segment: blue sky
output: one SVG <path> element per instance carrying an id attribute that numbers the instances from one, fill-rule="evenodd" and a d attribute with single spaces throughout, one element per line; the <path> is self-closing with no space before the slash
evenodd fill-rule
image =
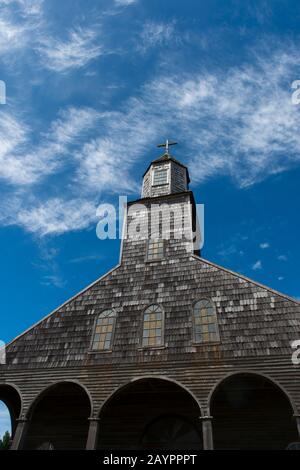
<path id="1" fill-rule="evenodd" d="M 119 194 L 135 199 L 139 196 L 142 173 L 151 160 L 159 155 L 155 145 L 168 137 L 180 142 L 173 155 L 189 166 L 193 190 L 199 203 L 205 203 L 205 243 L 202 256 L 295 297 L 300 298 L 299 275 L 300 258 L 299 251 L 300 105 L 292 105 L 292 82 L 300 78 L 299 1 L 243 1 L 102 0 L 0 0 L 0 79 L 6 82 L 8 103 L 0 106 L 0 280 L 2 301 L 0 339 L 8 341 L 118 263 L 119 241 L 99 241 L 96 236 L 96 208 L 101 203 L 116 202 Z"/>

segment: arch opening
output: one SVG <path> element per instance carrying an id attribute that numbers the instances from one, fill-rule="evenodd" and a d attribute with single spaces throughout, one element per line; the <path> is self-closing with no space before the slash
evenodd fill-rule
<path id="1" fill-rule="evenodd" d="M 11 385 L 7 384 L 0 384 L 0 439 L 2 439 L 6 431 L 8 431 L 10 435 L 10 443 L 14 435 L 17 425 L 17 420 L 19 417 L 21 412 L 22 404 L 21 396 L 20 395 L 16 388 Z"/>
<path id="2" fill-rule="evenodd" d="M 0 400 L 0 450 L 6 450 L 10 447 L 12 431 L 11 418 L 10 412 L 8 408 L 3 401 Z"/>
<path id="3" fill-rule="evenodd" d="M 198 403 L 189 392 L 178 384 L 165 379 L 157 378 L 143 378 L 130 383 L 119 390 L 108 400 L 102 409 L 100 415 L 101 431 L 98 437 L 97 449 L 175 449 L 179 450 L 190 449 L 202 449 L 202 433 L 201 424 L 199 419 L 200 411 Z"/>
<path id="4" fill-rule="evenodd" d="M 213 420 L 214 449 L 254 450 L 271 450 L 286 449 L 289 444 L 299 440 L 295 421 L 293 417 L 293 410 L 290 402 L 285 393 L 275 384 L 270 380 L 260 375 L 243 373 L 230 376 L 220 383 L 212 395 L 210 408 Z"/>
<path id="5" fill-rule="evenodd" d="M 91 412 L 91 405 L 89 396 L 82 386 L 74 382 L 63 382 L 54 385 L 46 389 L 34 402 L 30 410 L 30 419 L 27 433 L 24 445 L 25 449 L 69 450 L 80 449 L 85 449 L 89 427 L 89 423 L 88 419 Z"/>

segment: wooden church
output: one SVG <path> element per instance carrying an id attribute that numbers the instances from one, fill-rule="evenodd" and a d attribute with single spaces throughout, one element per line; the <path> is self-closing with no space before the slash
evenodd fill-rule
<path id="1" fill-rule="evenodd" d="M 300 302 L 202 258 L 192 239 L 197 223 L 194 197 L 189 188 L 188 168 L 172 157 L 167 148 L 165 154 L 152 162 L 144 174 L 141 199 L 128 203 L 125 231 L 136 212 L 131 208 L 137 203 L 144 206 L 144 228 L 148 229 L 147 209 L 153 207 L 181 208 L 184 217 L 185 233 L 192 236 L 175 237 L 175 219 L 171 219 L 169 237 L 124 237 L 118 265 L 6 346 L 6 364 L 0 365 L 0 399 L 8 406 L 12 421 L 12 449 L 171 449 L 175 450 L 200 449 L 285 449 L 300 442 L 300 366 L 293 364 L 291 343 L 300 338 Z"/>

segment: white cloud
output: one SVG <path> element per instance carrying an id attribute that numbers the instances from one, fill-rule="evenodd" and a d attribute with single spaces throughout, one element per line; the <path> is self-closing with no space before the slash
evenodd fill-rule
<path id="1" fill-rule="evenodd" d="M 2 55 L 13 50 L 17 48 L 23 47 L 23 42 L 24 34 L 26 30 L 23 26 L 15 24 L 11 22 L 7 19 L 0 17 L 0 51 Z"/>
<path id="2" fill-rule="evenodd" d="M 138 0 L 114 0 L 115 5 L 118 6 L 128 6 L 138 2 Z"/>
<path id="3" fill-rule="evenodd" d="M 137 184 L 132 175 L 132 166 L 149 148 L 154 147 L 158 140 L 164 132 L 165 125 L 163 120 L 155 119 L 146 100 L 133 98 L 126 102 L 123 109 L 118 112 L 108 112 L 102 116 L 102 136 L 85 143 L 76 155 L 79 163 L 77 170 L 77 179 L 86 190 L 99 192 L 104 190 L 111 193 L 130 192 L 137 192 L 140 188 L 141 180 Z"/>
<path id="4" fill-rule="evenodd" d="M 59 198 L 54 198 L 30 208 L 21 210 L 16 214 L 17 218 L 16 223 L 24 228 L 29 232 L 36 234 L 40 236 L 61 234 L 70 231 L 86 229 L 92 222 L 96 220 L 96 205 L 90 201 L 86 201 L 82 199 L 66 200 Z"/>
<path id="5" fill-rule="evenodd" d="M 1 8 L 0 13 L 0 52 L 2 55 L 9 54 L 10 58 L 14 59 L 13 53 L 19 49 L 24 49 L 28 44 L 33 34 L 37 33 L 41 24 L 43 1 L 35 0 L 2 0 L 0 3 Z M 17 21 L 14 7 L 18 7 L 18 12 L 20 13 L 20 17 Z"/>
<path id="6" fill-rule="evenodd" d="M 23 9 L 22 13 L 26 15 L 34 15 L 39 14 L 43 5 L 44 1 L 45 0 L 0 0 L 0 5 L 16 5 Z"/>
<path id="7" fill-rule="evenodd" d="M 252 267 L 252 270 L 258 270 L 262 269 L 262 264 L 261 260 L 259 260 L 255 262 Z"/>
<path id="8" fill-rule="evenodd" d="M 299 60 L 298 53 L 291 49 L 289 56 L 282 51 L 271 54 L 262 53 L 251 65 L 231 68 L 225 73 L 211 73 L 201 72 L 177 75 L 161 76 L 146 87 L 143 97 L 148 109 L 164 110 L 158 117 L 169 127 L 176 128 L 177 139 L 186 144 L 190 158 L 190 170 L 194 181 L 199 182 L 216 175 L 225 174 L 230 175 L 242 188 L 261 181 L 270 175 L 290 168 L 300 160 L 300 136 L 298 130 L 298 124 L 300 116 L 300 108 L 291 104 L 291 94 L 289 77 L 293 77 L 294 70 Z"/>
<path id="9" fill-rule="evenodd" d="M 229 246 L 223 245 L 222 244 L 222 248 L 218 251 L 218 255 L 225 259 L 237 254 L 243 255 L 243 252 L 240 250 L 239 252 L 238 249 L 235 245 L 231 244 L 227 245 Z"/>
<path id="10" fill-rule="evenodd" d="M 19 50 L 26 53 L 37 53 L 40 60 L 34 66 L 38 65 L 59 73 L 65 73 L 77 68 L 83 67 L 103 53 L 103 48 L 99 41 L 99 25 L 86 27 L 83 27 L 79 25 L 68 30 L 65 38 L 60 34 L 53 35 L 50 24 L 46 16 L 43 8 L 44 2 L 41 0 L 2 0 L 3 7 L 0 12 L 0 52 L 5 60 L 7 65 L 10 66 L 12 61 L 16 65 L 15 51 Z"/>
<path id="11" fill-rule="evenodd" d="M 92 108 L 84 107 L 74 107 L 72 106 L 60 111 L 58 118 L 50 125 L 50 130 L 45 136 L 47 140 L 53 142 L 58 145 L 65 146 L 69 144 L 73 144 L 78 141 L 78 138 L 82 136 L 85 132 L 95 125 L 100 116 L 98 112 Z"/>
<path id="12" fill-rule="evenodd" d="M 259 245 L 261 249 L 268 249 L 270 246 L 271 245 L 267 242 L 263 242 L 265 243 L 262 243 Z"/>
<path id="13" fill-rule="evenodd" d="M 279 255 L 278 258 L 278 260 L 283 261 L 287 261 L 288 259 L 289 258 L 285 255 Z"/>
<path id="14" fill-rule="evenodd" d="M 96 30 L 92 28 L 83 28 L 79 27 L 69 31 L 68 36 L 66 40 L 45 36 L 41 38 L 40 43 L 37 49 L 40 55 L 43 66 L 56 72 L 67 72 L 73 69 L 83 67 L 89 63 L 92 60 L 100 56 L 103 52 L 103 48 L 98 42 L 98 35 Z"/>
<path id="15" fill-rule="evenodd" d="M 87 255 L 74 258 L 70 259 L 69 262 L 73 264 L 74 263 L 80 263 L 92 261 L 98 261 L 103 260 L 104 256 L 100 254 L 93 254 L 91 255 Z"/>
<path id="16" fill-rule="evenodd" d="M 53 286 L 58 288 L 62 288 L 65 287 L 66 283 L 66 281 L 62 279 L 63 278 L 59 275 L 54 274 L 44 275 L 40 283 L 45 286 Z"/>
<path id="17" fill-rule="evenodd" d="M 111 193 L 118 193 L 123 191 L 130 192 L 138 191 L 138 187 L 135 182 L 130 173 L 130 169 L 136 152 L 134 150 L 126 159 L 124 157 L 130 149 L 130 144 L 123 141 L 115 142 L 112 138 L 99 138 L 85 144 L 78 154 L 79 165 L 77 170 L 78 180 L 86 191 L 107 191 Z"/>
<path id="18" fill-rule="evenodd" d="M 283 276 L 279 276 L 278 279 L 280 281 L 284 280 L 284 277 Z"/>
<path id="19" fill-rule="evenodd" d="M 174 44 L 175 25 L 174 21 L 167 23 L 148 21 L 142 25 L 142 30 L 139 36 L 139 39 L 137 43 L 137 49 L 142 52 L 154 47 L 167 45 L 172 39 Z"/>
<path id="20" fill-rule="evenodd" d="M 47 133 L 40 135 L 40 141 L 36 146 L 32 144 L 32 132 L 28 125 L 23 122 L 19 116 L 8 112 L 0 113 L 0 178 L 14 185 L 31 185 L 39 181 L 44 177 L 58 170 L 65 161 L 65 154 L 70 150 L 70 146 L 74 146 L 87 130 L 93 127 L 98 117 L 98 113 L 94 110 L 90 108 L 77 108 L 71 107 L 60 112 L 58 118 L 50 125 L 50 129 Z"/>

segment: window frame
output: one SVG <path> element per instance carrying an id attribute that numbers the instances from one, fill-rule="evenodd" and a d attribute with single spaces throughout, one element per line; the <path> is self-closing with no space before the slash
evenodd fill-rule
<path id="1" fill-rule="evenodd" d="M 91 341 L 90 345 L 89 352 L 94 354 L 103 353 L 111 353 L 113 350 L 113 346 L 115 337 L 115 333 L 117 318 L 117 313 L 115 309 L 111 308 L 107 308 L 96 314 L 93 328 Z M 110 344 L 110 348 L 106 349 L 93 349 L 95 334 L 96 334 L 97 322 L 100 316 L 107 311 L 110 311 L 114 313 L 114 317 L 111 339 Z"/>
<path id="2" fill-rule="evenodd" d="M 169 165 L 167 168 L 160 168 L 159 166 L 155 167 L 155 165 L 152 169 L 152 173 L 151 184 L 152 187 L 164 186 L 169 184 L 170 180 L 170 169 Z M 166 182 L 162 183 L 156 183 L 154 182 L 155 174 L 156 171 L 166 171 L 167 175 Z"/>
<path id="3" fill-rule="evenodd" d="M 149 238 L 146 242 L 146 246 L 145 261 L 150 263 L 155 262 L 159 262 L 165 259 L 165 251 L 166 247 L 165 240 L 161 238 L 155 239 Z M 153 258 L 154 259 L 149 259 L 149 246 L 152 241 L 157 242 L 162 242 L 163 246 L 163 253 L 161 257 Z"/>
<path id="4" fill-rule="evenodd" d="M 215 344 L 219 344 L 221 341 L 220 336 L 220 332 L 218 318 L 215 302 L 211 299 L 206 297 L 205 298 L 201 298 L 195 301 L 192 306 L 192 344 L 196 346 L 203 346 Z M 195 313 L 195 308 L 197 304 L 202 301 L 205 301 L 210 303 L 213 308 L 213 314 L 215 322 L 214 323 L 216 327 L 216 333 L 217 339 L 213 340 L 203 341 L 197 341 L 196 338 L 196 334 Z M 203 326 L 203 324 L 200 325 Z"/>
<path id="5" fill-rule="evenodd" d="M 145 308 L 144 309 L 141 316 L 140 338 L 139 344 L 140 342 L 140 348 L 138 348 L 144 350 L 151 349 L 164 349 L 165 347 L 165 313 L 163 308 L 161 304 L 155 303 L 151 303 Z M 159 306 L 162 317 L 161 322 L 161 328 L 162 332 L 161 337 L 161 344 L 159 345 L 145 345 L 143 344 L 144 332 L 144 325 L 145 321 L 144 319 L 148 309 L 153 306 Z"/>

